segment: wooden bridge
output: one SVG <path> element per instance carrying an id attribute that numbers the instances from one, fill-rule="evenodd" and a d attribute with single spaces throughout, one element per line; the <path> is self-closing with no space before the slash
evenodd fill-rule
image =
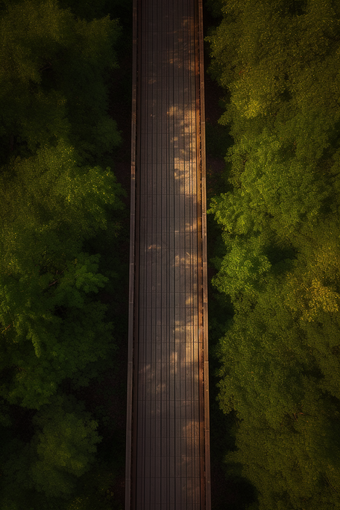
<path id="1" fill-rule="evenodd" d="M 133 81 L 130 262 L 129 344 L 126 461 L 126 510 L 210 510 L 210 467 L 207 298 L 205 152 L 203 27 L 202 0 L 134 0 Z"/>

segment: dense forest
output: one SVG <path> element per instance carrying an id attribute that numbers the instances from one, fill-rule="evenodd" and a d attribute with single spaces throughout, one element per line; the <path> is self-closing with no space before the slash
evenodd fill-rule
<path id="1" fill-rule="evenodd" d="M 128 236 L 129 212 L 126 206 L 127 191 L 118 181 L 114 171 L 127 159 L 126 172 L 128 177 L 130 153 L 124 154 L 122 133 L 116 120 L 119 112 L 112 100 L 118 97 L 129 113 L 131 102 L 131 76 L 120 71 L 119 66 L 132 52 L 131 5 L 123 0 L 99 0 L 95 2 L 79 0 L 0 0 L 0 324 L 0 510 L 73 510 L 122 508 L 117 479 L 124 468 L 125 444 L 126 356 L 120 355 L 125 350 L 128 295 L 119 290 L 128 286 Z M 121 357 L 124 365 L 122 378 L 120 372 Z"/>
<path id="2" fill-rule="evenodd" d="M 214 241 L 210 256 L 215 268 L 210 299 L 210 338 L 220 335 L 212 351 L 219 406 L 228 417 L 226 427 L 234 441 L 229 440 L 227 453 L 224 457 L 226 477 L 249 481 L 254 489 L 247 492 L 246 510 L 328 510 L 340 508 L 340 328 L 339 300 L 340 296 L 340 132 L 340 3 L 330 0 L 209 0 L 208 7 L 216 22 L 206 39 L 211 60 L 208 73 L 222 87 L 221 104 L 223 111 L 218 124 L 226 128 L 232 141 L 224 149 L 225 163 L 218 189 L 210 200 L 211 230 Z M 235 508 L 222 504 L 219 508 Z"/>
<path id="3" fill-rule="evenodd" d="M 340 136 L 340 5 L 334 0 L 207 0 L 205 10 L 207 135 L 209 297 L 212 499 L 212 510 L 332 510 L 340 507 L 340 269 Z M 123 0 L 0 0 L 0 510 L 123 510 L 124 502 L 129 226 L 132 1 Z"/>

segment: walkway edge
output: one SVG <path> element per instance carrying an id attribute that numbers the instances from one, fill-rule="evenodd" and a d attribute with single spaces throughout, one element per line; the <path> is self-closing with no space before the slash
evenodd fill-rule
<path id="1" fill-rule="evenodd" d="M 204 75 L 204 48 L 203 25 L 203 0 L 196 0 L 198 4 L 199 30 L 199 56 L 200 98 L 200 119 L 201 165 L 202 201 L 202 254 L 203 276 L 203 306 L 204 362 L 203 372 L 204 380 L 204 420 L 205 436 L 204 440 L 205 446 L 205 486 L 206 492 L 205 496 L 206 510 L 211 510 L 211 485 L 210 462 L 210 422 L 209 399 L 209 373 L 208 340 L 208 288 L 207 265 L 207 227 L 206 204 L 206 149 L 205 126 L 205 98 Z"/>
<path id="2" fill-rule="evenodd" d="M 133 40 L 132 85 L 132 111 L 131 134 L 131 175 L 130 218 L 130 256 L 129 279 L 129 311 L 128 334 L 128 359 L 127 382 L 127 412 L 126 435 L 126 457 L 125 480 L 125 505 L 128 510 L 131 506 L 132 444 L 132 424 L 133 390 L 134 332 L 134 302 L 135 262 L 135 245 L 136 223 L 136 149 L 137 127 L 137 100 L 136 96 L 137 92 L 137 0 L 133 0 Z"/>

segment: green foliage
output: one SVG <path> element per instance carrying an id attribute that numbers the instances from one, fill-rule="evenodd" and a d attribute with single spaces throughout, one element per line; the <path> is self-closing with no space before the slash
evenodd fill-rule
<path id="1" fill-rule="evenodd" d="M 77 482 L 77 487 L 75 495 L 67 502 L 63 510 L 91 510 L 95 508 L 102 510 L 122 510 L 120 504 L 116 501 L 115 494 L 112 488 L 113 483 L 116 477 L 116 462 L 114 458 L 114 454 L 112 451 L 110 461 L 101 460 L 92 465 L 92 469 L 79 478 Z"/>
<path id="2" fill-rule="evenodd" d="M 0 19 L 0 43 L 2 48 L 0 60 L 0 102 L 2 114 L 0 129 L 0 136 L 7 150 L 4 154 L 8 158 L 9 137 L 14 136 L 21 154 L 32 155 L 39 146 L 56 145 L 59 139 L 68 139 L 72 145 L 77 147 L 78 154 L 93 164 L 95 157 L 99 157 L 121 142 L 115 121 L 107 115 L 107 90 L 105 80 L 109 71 L 117 67 L 117 59 L 114 48 L 121 31 L 116 20 L 110 20 L 109 15 L 104 18 L 87 21 L 83 19 L 76 20 L 69 9 L 60 9 L 56 0 L 26 0 L 7 5 Z"/>
<path id="3" fill-rule="evenodd" d="M 98 423 L 75 396 L 63 394 L 61 388 L 68 386 L 68 392 L 82 388 L 108 368 L 115 370 L 113 355 L 117 349 L 108 305 L 101 303 L 101 290 L 115 293 L 119 269 L 117 244 L 123 207 L 120 197 L 124 194 L 112 171 L 112 150 L 120 144 L 121 138 L 116 123 L 108 113 L 108 86 L 112 72 L 118 67 L 116 49 L 121 30 L 117 19 L 111 20 L 106 8 L 109 2 L 86 2 L 47 0 L 0 0 L 0 341 L 0 507 L 4 510 L 67 510 L 79 495 L 85 495 L 91 507 L 106 510 L 115 498 L 107 493 L 115 475 L 113 465 L 98 459 L 97 446 L 102 440 L 97 431 Z"/>
<path id="4" fill-rule="evenodd" d="M 206 0 L 205 3 L 206 6 L 209 11 L 215 18 L 219 18 L 222 17 L 222 9 L 224 2 L 223 0 Z"/>
<path id="5" fill-rule="evenodd" d="M 131 23 L 132 7 L 133 3 L 132 0 L 99 0 L 94 3 L 90 0 L 58 0 L 58 3 L 61 8 L 66 9 L 70 8 L 78 18 L 86 19 L 87 21 L 91 21 L 95 18 L 99 18 L 103 16 L 108 12 L 110 13 L 112 17 L 117 18 L 125 23 L 124 29 Z"/>
<path id="6" fill-rule="evenodd" d="M 271 427 L 267 422 L 250 424 L 245 421 L 240 424 L 237 433 L 237 451 L 228 453 L 226 460 L 229 464 L 229 469 L 232 473 L 242 465 L 242 475 L 250 479 L 259 489 L 259 508 L 279 508 L 283 509 L 310 508 L 314 509 L 323 508 L 327 509 L 336 508 L 339 502 L 338 493 L 339 489 L 338 466 L 334 467 L 329 461 L 332 446 L 329 439 L 340 432 L 336 426 L 330 432 L 329 421 L 321 414 L 323 410 L 319 409 L 319 416 L 312 416 L 300 413 L 286 417 L 287 426 Z M 337 445 L 335 455 L 339 455 L 339 445 Z"/>
<path id="7" fill-rule="evenodd" d="M 218 347 L 220 388 L 219 397 L 220 406 L 226 414 L 235 410 L 238 417 L 236 440 L 237 451 L 228 453 L 226 460 L 229 471 L 247 477 L 258 490 L 258 502 L 252 505 L 260 510 L 334 508 L 340 505 L 338 419 L 340 408 L 340 316 L 339 312 L 340 284 L 339 159 L 340 147 L 338 131 L 340 117 L 338 99 L 340 52 L 340 7 L 330 0 L 312 0 L 301 2 L 236 0 L 224 2 L 222 23 L 207 39 L 210 44 L 212 60 L 211 73 L 226 90 L 226 110 L 219 122 L 229 126 L 235 145 L 225 148 L 229 184 L 233 188 L 210 201 L 210 212 L 222 229 L 224 252 L 214 256 L 214 263 L 218 272 L 212 281 L 218 290 L 230 297 L 234 311 L 234 320 L 228 321 Z"/>
<path id="8" fill-rule="evenodd" d="M 9 427 L 11 424 L 11 419 L 9 413 L 9 406 L 5 401 L 4 399 L 0 397 L 0 426 L 5 427 Z"/>
<path id="9" fill-rule="evenodd" d="M 99 166 L 84 166 L 80 153 L 88 144 L 84 135 L 75 149 L 70 140 L 75 123 L 70 109 L 63 106 L 74 101 L 65 97 L 73 88 L 78 100 L 84 100 L 89 88 L 84 89 L 80 76 L 86 81 L 91 76 L 92 85 L 101 88 L 100 100 L 96 94 L 91 98 L 96 120 L 91 127 L 91 114 L 82 122 L 81 129 L 95 127 L 97 135 L 91 135 L 91 140 L 100 139 L 93 153 L 99 154 L 115 143 L 116 131 L 105 111 L 105 89 L 99 74 L 94 78 L 92 72 L 117 65 L 112 47 L 119 33 L 116 23 L 106 19 L 77 23 L 69 12 L 61 10 L 55 2 L 25 2 L 9 6 L 0 21 L 3 44 L 3 74 L 0 78 L 0 99 L 6 107 L 2 113 L 4 132 L 13 128 L 26 143 L 31 156 L 25 151 L 11 156 L 1 168 L 0 175 L 2 201 L 0 211 L 1 230 L 0 241 L 1 257 L 0 261 L 1 301 L 0 305 L 1 337 L 1 395 L 11 403 L 37 409 L 48 402 L 64 378 L 73 376 L 75 385 L 85 385 L 98 372 L 91 370 L 84 376 L 85 366 L 108 357 L 114 350 L 111 333 L 113 325 L 104 321 L 107 306 L 93 300 L 91 296 L 108 283 L 110 279 L 98 272 L 100 254 L 92 255 L 83 252 L 82 245 L 100 229 L 107 229 L 108 212 L 123 208 L 119 198 L 123 191 L 108 166 L 105 171 Z M 43 58 L 53 60 L 54 83 L 59 85 L 58 90 L 51 90 L 41 77 Z M 63 49 L 66 53 L 59 64 L 56 55 Z M 77 62 L 75 71 L 71 54 Z M 40 86 L 31 88 L 32 81 Z M 63 99 L 59 105 L 57 96 Z"/>
<path id="10" fill-rule="evenodd" d="M 34 416 L 33 421 L 36 431 L 30 443 L 25 445 L 16 439 L 11 440 L 6 446 L 1 465 L 4 478 L 2 482 L 10 492 L 15 484 L 28 490 L 32 489 L 49 497 L 56 498 L 68 498 L 75 488 L 76 480 L 90 469 L 90 464 L 95 460 L 96 444 L 102 440 L 96 431 L 97 423 L 91 419 L 90 413 L 84 411 L 84 404 L 70 396 L 54 396 L 48 405 L 43 406 L 39 412 Z"/>
<path id="11" fill-rule="evenodd" d="M 72 157 L 73 149 L 66 150 L 64 143 L 59 143 L 58 149 L 38 150 L 38 154 L 27 161 L 18 161 L 13 170 L 14 179 L 7 171 L 0 176 L 4 200 L 1 212 L 3 229 L 1 233 L 2 259 L 0 319 L 4 327 L 0 347 L 2 354 L 1 368 L 6 371 L 6 379 L 0 391 L 2 395 L 11 401 L 29 407 L 35 407 L 48 402 L 48 397 L 55 393 L 58 383 L 66 377 L 76 376 L 89 362 L 104 358 L 113 350 L 111 334 L 112 324 L 102 323 L 107 306 L 91 300 L 90 294 L 95 293 L 108 282 L 109 278 L 97 272 L 100 255 L 90 255 L 81 251 L 82 241 L 95 233 L 98 228 L 105 229 L 107 225 L 105 205 L 116 209 L 122 206 L 117 197 L 121 191 L 109 169 L 105 173 L 99 168 L 77 167 Z"/>

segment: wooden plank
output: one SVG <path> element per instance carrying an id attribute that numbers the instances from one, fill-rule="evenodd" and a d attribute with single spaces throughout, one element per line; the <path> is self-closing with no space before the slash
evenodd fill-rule
<path id="1" fill-rule="evenodd" d="M 199 463 L 199 431 L 198 424 L 199 416 L 198 399 L 199 395 L 198 388 L 198 331 L 198 309 L 199 305 L 198 292 L 199 255 L 198 250 L 198 229 L 197 218 L 199 213 L 197 207 L 198 200 L 197 193 L 198 193 L 196 176 L 198 163 L 197 159 L 196 142 L 197 131 L 194 129 L 190 147 L 191 151 L 190 156 L 195 163 L 192 174 L 192 232 L 195 232 L 192 243 L 193 275 L 192 287 L 193 305 L 193 400 L 196 404 L 193 406 L 192 425 L 192 442 L 194 451 L 193 460 L 193 469 L 192 490 L 193 508 L 201 508 L 198 496 L 200 492 Z M 194 80 L 192 80 L 190 93 L 191 107 L 191 125 L 195 124 L 196 93 Z M 192 35 L 190 53 L 191 57 L 190 62 L 190 68 L 194 73 L 195 67 L 194 39 Z M 191 27 L 191 35 L 192 34 L 193 24 Z"/>
<path id="2" fill-rule="evenodd" d="M 209 372 L 208 349 L 208 287 L 207 264 L 207 229 L 206 206 L 206 158 L 205 135 L 205 104 L 204 81 L 204 51 L 203 28 L 203 7 L 202 0 L 197 0 L 198 4 L 199 18 L 199 45 L 200 67 L 200 105 L 201 123 L 200 127 L 201 131 L 201 172 L 202 194 L 202 255 L 203 277 L 203 301 L 204 353 L 204 395 L 205 435 L 205 475 L 206 497 L 205 506 L 206 510 L 211 510 L 211 485 L 210 462 L 210 423 L 209 400 Z"/>
<path id="3" fill-rule="evenodd" d="M 170 145 L 170 141 L 171 133 L 170 128 L 169 105 L 170 97 L 172 94 L 172 81 L 171 66 L 166 69 L 167 88 L 166 91 L 166 102 L 165 107 L 167 115 L 166 120 L 167 146 L 168 153 L 166 169 L 166 204 L 165 209 L 167 238 L 166 251 L 166 265 L 165 269 L 166 275 L 166 305 L 167 309 L 166 314 L 166 336 L 167 346 L 166 350 L 167 354 L 166 358 L 167 364 L 167 384 L 166 407 L 167 411 L 166 418 L 166 441 L 167 447 L 166 452 L 168 456 L 167 460 L 168 490 L 168 497 L 167 499 L 170 510 L 172 507 L 172 486 L 171 481 L 173 480 L 171 470 L 172 461 L 173 433 L 172 423 L 170 417 L 172 413 L 171 390 L 171 374 L 172 370 L 171 363 L 171 347 L 170 340 L 171 336 L 170 315 L 171 311 L 170 288 L 170 280 L 171 276 L 169 268 L 171 264 L 170 249 L 170 194 L 171 182 L 170 175 L 171 163 L 173 155 Z M 167 62 L 169 59 L 169 36 L 171 19 L 167 11 L 168 18 L 167 29 L 167 39 L 166 54 Z"/>
<path id="4" fill-rule="evenodd" d="M 140 239 L 139 243 L 140 251 L 140 286 L 138 290 L 139 296 L 139 337 L 137 337 L 139 354 L 138 363 L 135 370 L 138 374 L 138 386 L 139 392 L 138 413 L 135 419 L 138 423 L 138 442 L 136 450 L 137 456 L 137 464 L 136 477 L 137 487 L 134 494 L 134 509 L 138 507 L 139 501 L 143 501 L 145 496 L 145 484 L 140 482 L 140 473 L 145 471 L 145 442 L 139 439 L 145 435 L 146 414 L 145 403 L 145 395 L 147 383 L 145 370 L 140 368 L 145 366 L 146 357 L 145 348 L 145 331 L 147 326 L 143 309 L 145 296 L 139 290 L 144 288 L 145 270 L 145 262 L 144 241 L 146 233 L 145 230 L 146 223 L 144 201 L 141 199 L 146 192 L 145 187 L 146 184 L 144 179 L 140 178 L 139 192 L 140 208 Z M 145 105 L 145 88 L 141 82 L 139 88 L 139 125 L 140 129 L 139 136 L 140 166 L 140 170 L 139 175 L 141 176 L 144 169 L 147 153 L 144 141 L 145 135 L 140 135 L 145 132 L 146 126 Z M 144 45 L 141 45 L 141 51 L 139 69 L 139 77 L 142 78 L 143 74 L 141 67 L 145 65 L 145 58 L 146 54 Z M 140 33 L 142 20 L 140 17 L 139 32 Z"/>
<path id="5" fill-rule="evenodd" d="M 186 509 L 190 508 L 191 495 L 190 478 L 190 459 L 192 455 L 191 442 L 191 411 L 192 403 L 187 401 L 187 389 L 190 385 L 191 381 L 187 379 L 188 375 L 187 367 L 191 362 L 190 349 L 187 351 L 187 330 L 188 312 L 190 313 L 190 306 L 188 310 L 187 301 L 191 298 L 190 291 L 191 275 L 186 263 L 186 254 L 187 250 L 185 233 L 186 229 L 188 208 L 186 206 L 188 197 L 186 195 L 190 170 L 190 162 L 188 152 L 190 145 L 190 139 L 189 110 L 189 87 L 190 77 L 186 71 L 183 76 L 183 142 L 183 163 L 184 169 L 181 189 L 183 206 L 181 213 L 183 220 L 182 230 L 183 234 L 183 249 L 182 253 L 183 259 L 182 265 L 183 269 L 182 274 L 184 290 L 184 301 L 183 305 L 184 313 L 184 334 L 183 343 L 181 346 L 181 359 L 184 361 L 182 371 L 181 395 L 183 416 L 182 439 L 182 454 L 185 460 L 182 466 L 182 493 L 183 505 Z M 187 66 L 188 48 L 188 34 L 186 28 L 183 35 L 183 58 L 185 70 Z M 185 12 L 183 17 L 187 18 L 187 12 Z"/>
<path id="6" fill-rule="evenodd" d="M 201 266 L 198 272 L 198 292 L 199 336 L 200 349 L 199 358 L 199 403 L 200 411 L 199 415 L 200 427 L 200 471 L 201 507 L 204 508 L 206 503 L 205 470 L 205 445 L 204 422 L 204 377 L 203 372 L 204 368 L 203 347 L 203 296 L 202 291 L 203 287 Z M 202 216 L 201 201 L 201 188 L 200 149 L 200 91 L 199 86 L 200 82 L 199 71 L 199 61 L 197 53 L 199 51 L 198 40 L 199 23 L 198 16 L 197 5 L 196 3 L 195 22 L 195 64 L 196 86 L 196 113 L 197 155 L 196 157 L 198 166 L 197 171 L 197 199 L 198 197 L 197 217 L 199 241 L 198 244 L 198 258 L 201 264 L 202 256 L 201 229 Z"/>
<path id="7" fill-rule="evenodd" d="M 135 466 L 135 456 L 133 452 L 135 445 L 132 435 L 136 438 L 136 423 L 132 422 L 134 417 L 136 421 L 136 413 L 133 413 L 134 399 L 133 381 L 136 377 L 136 373 L 133 366 L 135 355 L 134 351 L 135 327 L 135 310 L 138 309 L 138 301 L 135 294 L 135 282 L 138 281 L 138 268 L 135 274 L 135 263 L 138 267 L 138 259 L 135 255 L 136 221 L 139 221 L 138 215 L 136 218 L 136 162 L 137 116 L 137 40 L 137 0 L 133 0 L 133 55 L 132 88 L 132 108 L 131 131 L 131 181 L 130 212 L 130 256 L 129 279 L 129 312 L 128 335 L 128 358 L 127 381 L 127 411 L 126 434 L 126 465 L 125 500 L 126 508 L 130 508 L 135 502 L 131 501 L 132 487 L 132 477 Z"/>
<path id="8" fill-rule="evenodd" d="M 149 131 L 152 130 L 152 116 L 149 115 L 152 110 L 152 96 L 153 84 L 149 85 L 145 84 L 143 92 L 145 98 L 143 105 L 145 120 L 145 131 L 143 147 L 147 146 L 147 151 L 142 172 L 142 177 L 145 182 L 145 193 L 143 197 L 143 202 L 145 213 L 145 235 L 142 248 L 145 258 L 145 264 L 143 268 L 144 275 L 143 288 L 140 289 L 143 294 L 143 306 L 142 304 L 145 325 L 144 332 L 144 342 L 145 364 L 139 368 L 143 370 L 146 383 L 145 387 L 144 404 L 145 408 L 144 415 L 144 436 L 140 439 L 143 441 L 144 471 L 138 473 L 140 483 L 144 484 L 144 501 L 150 500 L 151 484 L 151 464 L 150 460 L 151 450 L 151 444 L 150 440 L 151 432 L 151 405 L 150 398 L 152 374 L 150 369 L 151 351 L 151 346 L 150 339 L 152 326 L 150 322 L 150 317 L 149 313 L 151 308 L 150 293 L 151 262 L 148 247 L 150 243 L 150 228 L 149 219 L 152 214 L 153 203 L 150 203 L 149 197 L 152 192 L 152 174 L 153 152 L 152 138 Z M 143 25 L 145 29 L 143 36 L 145 46 L 144 67 L 149 79 L 153 73 L 152 56 L 152 27 L 148 26 L 151 18 L 143 16 Z M 137 509 L 141 503 L 137 502 Z"/>
<path id="9" fill-rule="evenodd" d="M 147 0 L 143 5 L 139 35 L 143 55 L 140 76 L 140 113 L 142 122 L 139 126 L 139 144 L 144 171 L 138 197 L 141 201 L 139 291 L 140 332 L 139 382 L 140 406 L 136 421 L 140 417 L 141 423 L 138 429 L 138 475 L 136 479 L 138 495 L 143 501 L 133 508 L 147 508 L 151 510 L 162 503 L 162 508 L 173 508 L 176 500 L 178 510 L 182 508 L 197 510 L 201 507 L 197 494 L 204 465 L 199 467 L 200 436 L 199 429 L 199 404 L 198 379 L 199 349 L 205 347 L 205 335 L 199 344 L 198 327 L 203 331 L 205 302 L 202 296 L 202 263 L 197 235 L 202 236 L 203 222 L 199 225 L 200 213 L 197 209 L 197 193 L 201 194 L 201 164 L 199 160 L 203 143 L 196 144 L 199 129 L 195 112 L 195 82 L 192 67 L 194 60 L 194 41 L 190 22 L 194 0 L 161 2 L 157 0 Z"/>
<path id="10" fill-rule="evenodd" d="M 163 330 L 166 336 L 166 330 L 167 314 L 162 312 L 167 309 L 167 280 L 166 276 L 167 272 L 167 259 L 166 240 L 164 244 L 163 228 L 165 231 L 167 227 L 167 211 L 166 209 L 167 201 L 163 199 L 166 198 L 167 166 L 167 127 L 166 104 L 166 67 L 164 67 L 162 59 L 162 69 L 160 82 L 162 93 L 162 99 L 160 106 L 161 158 L 160 157 L 161 169 L 161 184 L 159 192 L 161 201 L 161 208 L 160 212 L 161 220 L 161 229 L 159 235 L 161 250 L 160 255 L 161 283 L 162 297 L 160 314 L 162 323 L 164 316 L 165 331 L 161 325 L 161 329 L 160 343 L 162 347 L 162 372 L 161 377 L 162 381 L 161 408 L 161 417 L 160 415 L 161 428 L 160 432 L 161 438 L 161 451 L 159 452 L 161 465 L 160 472 L 161 477 L 160 482 L 159 508 L 168 509 L 168 488 L 165 482 L 168 476 L 168 466 L 166 461 L 169 453 L 167 447 L 166 438 L 168 431 L 168 424 L 165 418 L 168 412 L 169 387 L 167 387 L 168 383 L 168 365 L 169 361 L 167 344 L 164 340 L 163 335 Z M 162 32 L 162 40 L 160 44 L 162 48 L 166 47 L 166 32 Z M 164 12 L 163 8 L 160 15 L 164 17 Z"/>
<path id="11" fill-rule="evenodd" d="M 166 434 L 167 424 L 162 419 L 166 412 L 166 406 L 162 403 L 167 400 L 167 395 L 168 391 L 166 386 L 167 382 L 167 374 L 166 369 L 168 360 L 167 357 L 167 350 L 161 334 L 159 340 L 162 350 L 162 364 L 161 362 L 162 372 L 161 376 L 162 382 L 162 390 L 161 397 L 162 401 L 160 405 L 160 449 L 158 453 L 160 464 L 159 472 L 160 476 L 159 483 L 160 491 L 158 504 L 158 508 L 166 508 L 167 504 L 166 493 L 166 487 L 163 487 L 163 479 L 166 479 L 167 473 L 163 461 L 164 455 L 166 459 L 166 444 L 164 444 L 164 435 Z M 161 202 L 160 217 L 161 215 L 161 227 L 163 227 L 164 221 L 164 213 L 166 222 L 166 210 L 164 211 L 164 207 L 163 200 L 164 196 L 162 192 L 164 187 L 164 180 L 166 183 L 166 157 L 167 153 L 166 146 L 166 115 L 164 115 L 164 104 L 166 96 L 164 58 L 162 55 L 161 67 L 160 86 L 162 99 L 160 103 L 159 114 L 159 130 L 161 135 L 160 146 L 160 157 L 161 183 L 159 191 Z M 163 285 L 163 274 L 166 270 L 166 261 L 161 250 L 159 264 L 161 271 L 160 281 Z M 165 34 L 161 30 L 161 39 L 159 43 L 161 48 L 166 47 L 166 43 Z M 164 11 L 160 10 L 159 26 L 163 26 Z M 163 307 L 167 305 L 162 299 L 160 313 L 162 319 L 163 313 Z M 163 251 L 162 240 L 162 228 L 159 233 L 160 245 Z M 165 295 L 162 292 L 162 297 Z"/>
<path id="12" fill-rule="evenodd" d="M 193 202 L 194 190 L 192 186 L 194 181 L 194 173 L 195 167 L 192 163 L 193 160 L 191 152 L 192 139 L 195 135 L 190 128 L 187 144 L 189 148 L 188 161 L 188 171 L 187 169 L 188 178 L 185 185 L 185 192 L 187 196 L 185 213 L 186 221 L 186 227 L 185 246 L 188 265 L 187 276 L 188 274 L 188 287 L 190 303 L 189 308 L 189 313 L 187 331 L 187 342 L 189 345 L 191 373 L 189 392 L 187 390 L 187 398 L 191 400 L 190 425 L 189 429 L 190 433 L 190 447 L 188 453 L 191 457 L 191 465 L 188 474 L 189 480 L 192 479 L 194 469 L 195 447 L 194 434 L 195 430 L 193 424 L 195 401 L 193 401 L 193 388 L 195 384 L 193 377 L 195 364 L 194 359 L 193 325 L 192 318 L 194 311 L 193 294 L 194 290 L 193 285 L 193 267 L 195 263 L 193 251 L 193 236 L 195 235 L 193 229 Z M 188 84 L 187 106 L 188 110 L 187 115 L 187 122 L 192 128 L 192 102 L 191 98 L 192 94 L 191 79 Z M 189 508 L 197 509 L 192 496 L 188 498 Z M 188 61 L 190 71 L 191 49 L 189 42 L 188 53 L 189 58 Z"/>

